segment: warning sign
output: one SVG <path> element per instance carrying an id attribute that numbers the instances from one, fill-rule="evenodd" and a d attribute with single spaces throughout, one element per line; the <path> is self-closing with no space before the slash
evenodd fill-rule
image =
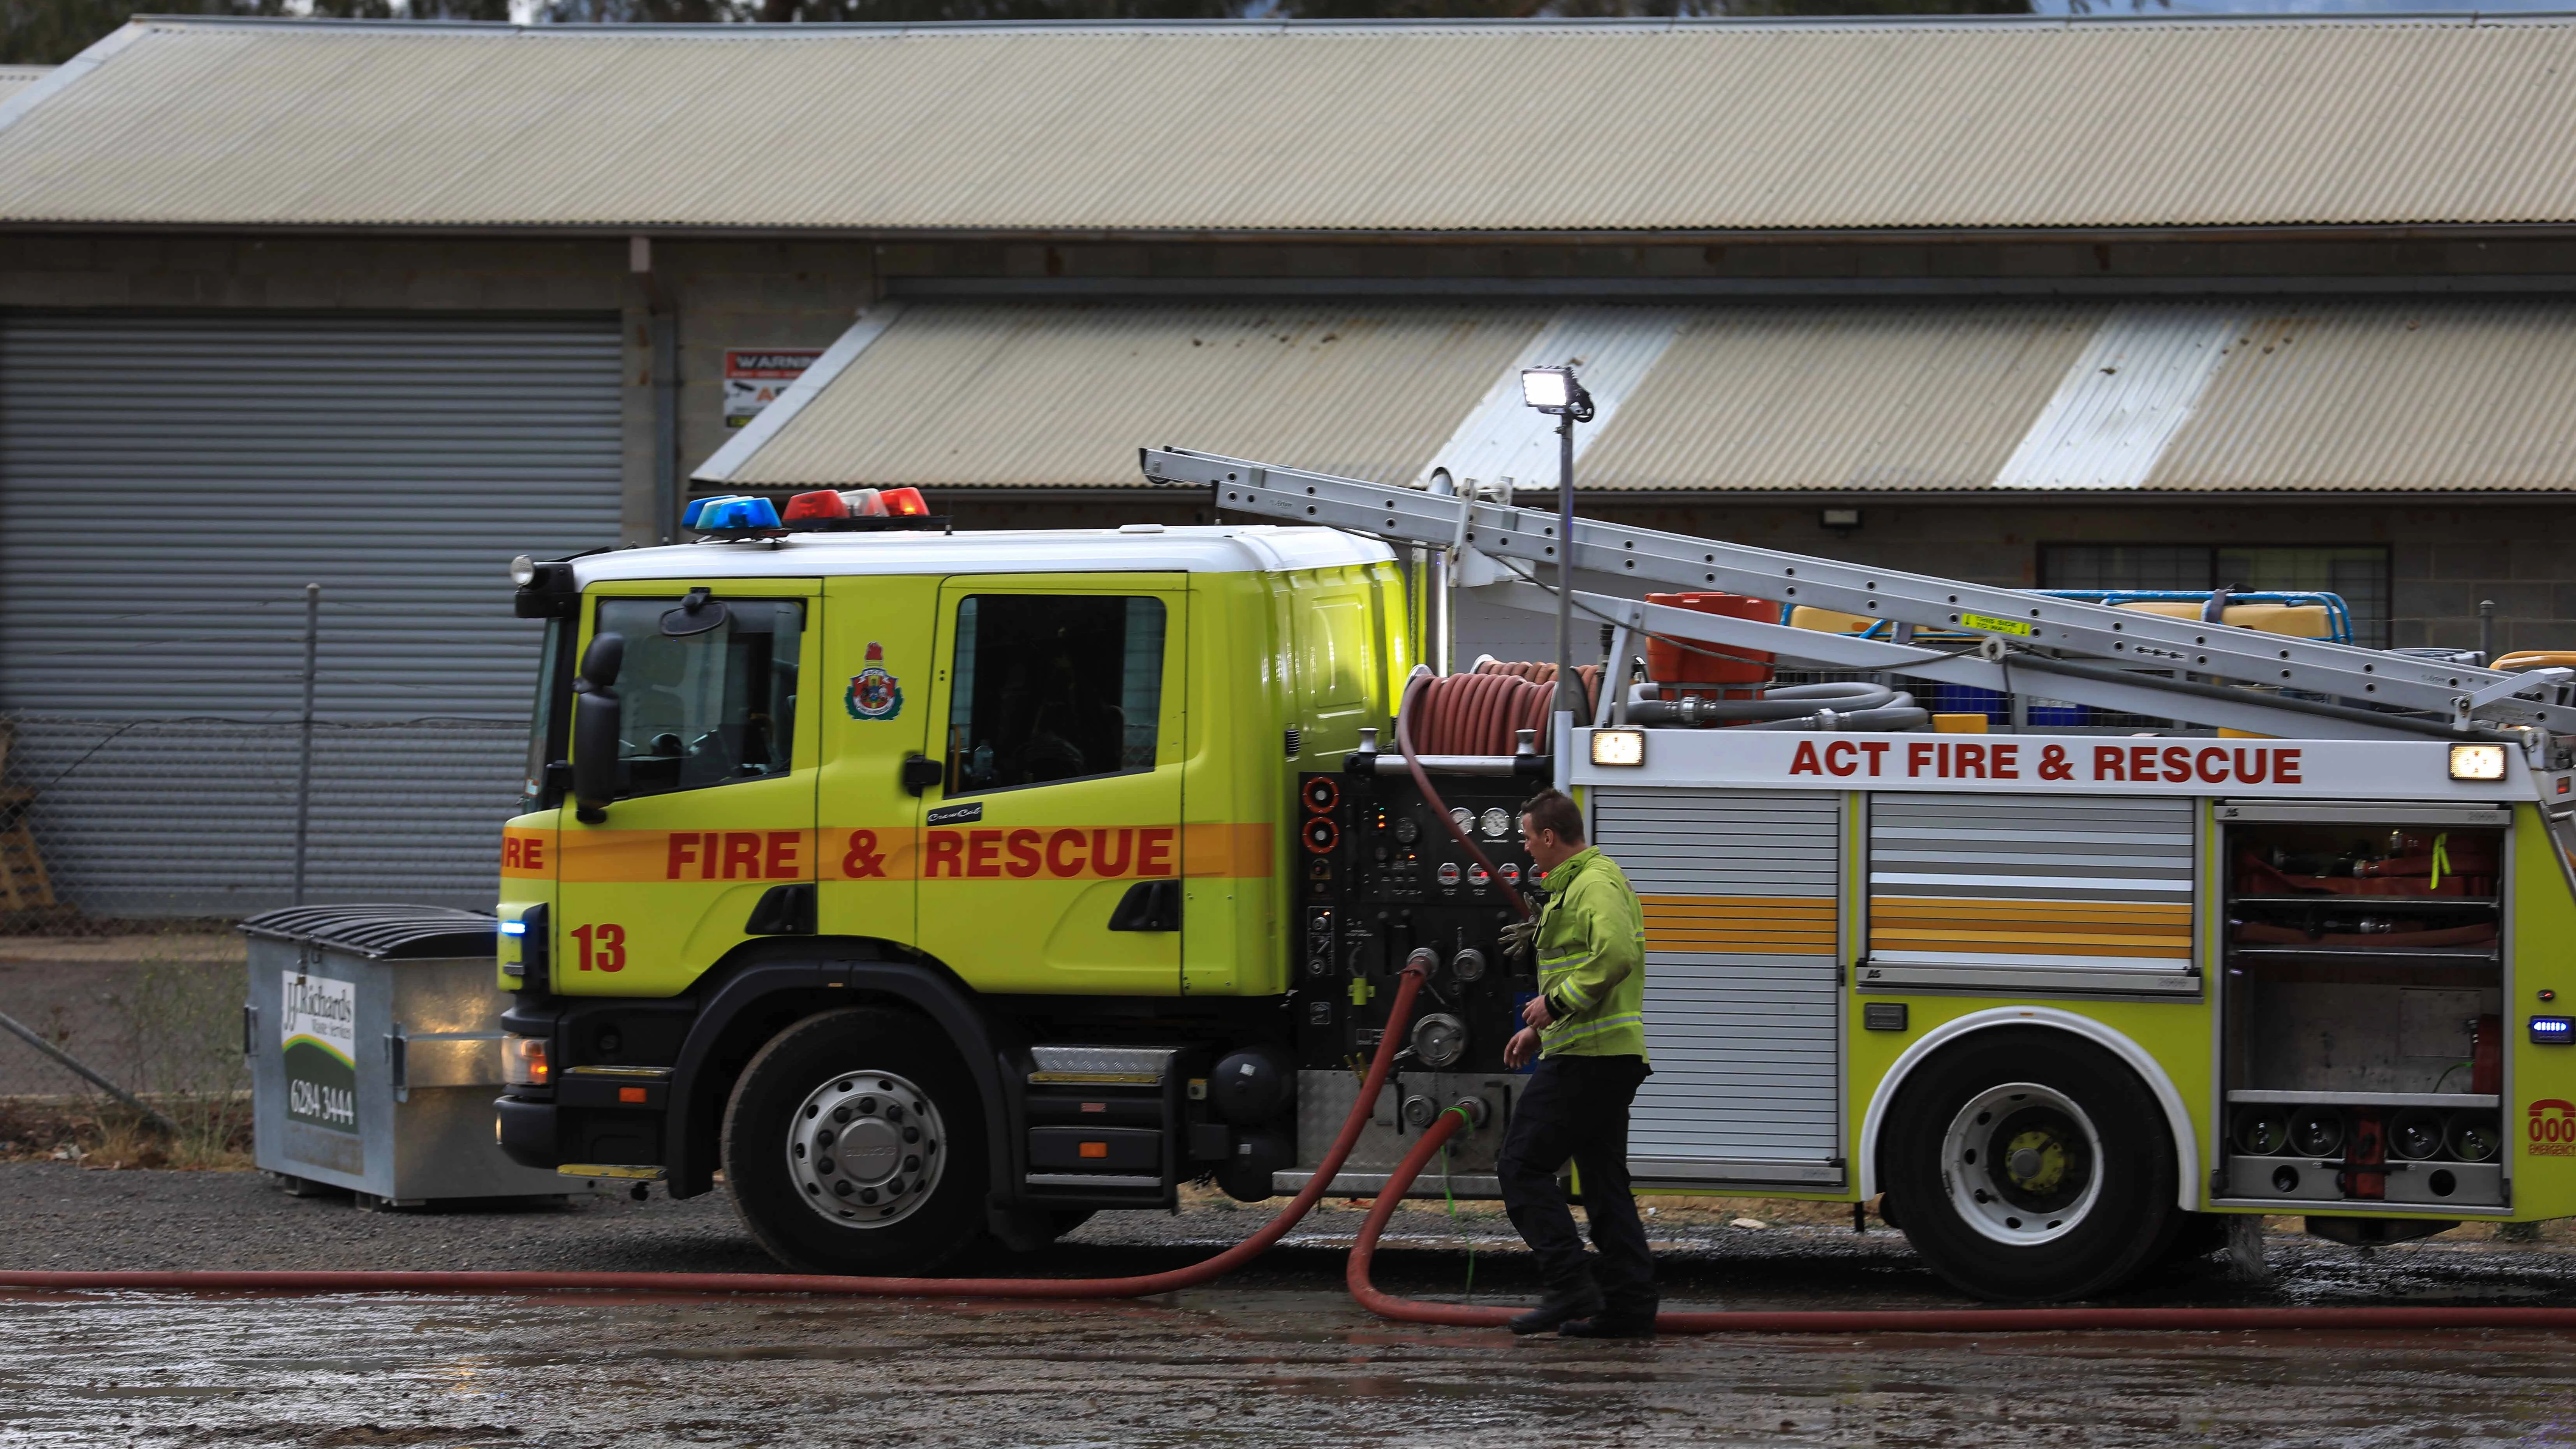
<path id="1" fill-rule="evenodd" d="M 728 349 L 724 355 L 724 419 L 727 429 L 745 426 L 794 382 L 822 353 L 809 349 Z"/>

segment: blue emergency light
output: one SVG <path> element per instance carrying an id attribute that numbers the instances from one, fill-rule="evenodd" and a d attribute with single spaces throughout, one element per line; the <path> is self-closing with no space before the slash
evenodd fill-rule
<path id="1" fill-rule="evenodd" d="M 685 527 L 707 532 L 748 529 L 776 529 L 782 526 L 775 504 L 767 498 L 739 495 L 700 498 L 689 504 L 682 521 Z"/>
<path id="2" fill-rule="evenodd" d="M 514 920 L 500 922 L 500 933 L 505 936 L 522 937 L 526 934 L 528 928 L 526 922 L 522 920 Z"/>
<path id="3" fill-rule="evenodd" d="M 2576 1040 L 2576 1018 L 2559 1016 L 2551 1017 L 2535 1017 L 2529 1019 L 2529 1035 L 2532 1042 L 2546 1044 L 2567 1044 Z"/>

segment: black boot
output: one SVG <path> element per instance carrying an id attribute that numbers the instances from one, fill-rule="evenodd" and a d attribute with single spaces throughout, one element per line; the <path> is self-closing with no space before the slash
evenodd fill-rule
<path id="1" fill-rule="evenodd" d="M 1567 1283 L 1552 1287 L 1539 1306 L 1510 1320 L 1509 1327 L 1515 1335 L 1531 1335 L 1547 1332 L 1575 1320 L 1588 1319 L 1602 1312 L 1605 1304 L 1601 1293 L 1587 1271 Z"/>
<path id="2" fill-rule="evenodd" d="M 1574 1338 L 1603 1339 L 1652 1339 L 1658 1331 L 1652 1311 L 1641 1313 L 1605 1311 L 1594 1316 L 1564 1323 L 1558 1330 L 1562 1336 Z"/>

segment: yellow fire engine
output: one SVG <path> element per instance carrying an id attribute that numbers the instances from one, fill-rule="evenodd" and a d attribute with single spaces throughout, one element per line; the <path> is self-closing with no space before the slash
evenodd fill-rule
<path id="1" fill-rule="evenodd" d="M 2301 638 L 2305 613 L 2228 620 L 1958 583 L 1587 521 L 1564 540 L 1551 513 L 1173 450 L 1151 450 L 1148 478 L 1210 489 L 1243 526 L 953 534 L 908 490 L 698 503 L 695 543 L 516 565 L 518 612 L 548 621 L 523 810 L 504 829 L 501 985 L 514 994 L 498 1135 L 519 1162 L 705 1193 L 721 1174 L 752 1231 L 785 1262 L 811 1270 L 926 1274 L 985 1237 L 1032 1250 L 1100 1209 L 1167 1207 L 1196 1178 L 1256 1200 L 1306 1182 L 1381 1036 L 1393 976 L 1420 947 L 1441 960 L 1368 1131 L 1333 1190 L 1369 1194 L 1443 1105 L 1472 1096 L 1507 1117 L 1519 1084 L 1500 1052 L 1531 975 L 1497 946 L 1524 871 L 1513 807 L 1546 782 L 1570 786 L 1648 904 L 1651 1078 L 1637 1105 L 1631 1163 L 1641 1188 L 1863 1202 L 1875 1196 L 1936 1270 L 1982 1296 L 2041 1300 L 2105 1292 L 2173 1252 L 2213 1250 L 2231 1217 L 2295 1211 L 2345 1242 L 2391 1242 L 2460 1221 L 2576 1214 L 2576 1085 L 2559 998 L 2570 948 L 2571 674 Z M 1638 586 L 1565 598 L 1605 635 L 1573 708 L 1553 706 L 1544 668 L 1424 673 L 1453 584 L 1550 610 L 1562 544 L 1576 569 Z M 1489 1132 L 1422 1191 L 1493 1194 Z M 1910 689 L 1985 690 L 1993 712 L 1932 727 Z M 1674 658 L 1759 666 L 1752 679 L 1672 669 Z M 1731 595 L 1735 606 L 1646 600 L 1645 588 Z M 1427 796 L 1389 729 L 1413 724 Z"/>

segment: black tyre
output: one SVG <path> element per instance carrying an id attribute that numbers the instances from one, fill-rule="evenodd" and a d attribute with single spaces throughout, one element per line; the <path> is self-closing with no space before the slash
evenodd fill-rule
<path id="1" fill-rule="evenodd" d="M 1906 1081 L 1880 1137 L 1880 1157 L 1887 1193 L 1903 1204 L 1903 1232 L 1933 1271 L 1980 1299 L 2047 1302 L 2087 1297 L 2115 1289 L 2155 1261 L 2174 1239 L 2177 1184 L 2173 1142 L 2158 1103 L 2132 1070 L 2102 1049 L 2063 1033 L 2034 1028 L 2005 1028 L 1977 1033 L 1926 1062 Z"/>
<path id="2" fill-rule="evenodd" d="M 727 1182 L 743 1222 L 763 1246 L 787 1266 L 809 1272 L 917 1276 L 933 1274 L 982 1238 L 987 1187 L 986 1136 L 981 1097 L 960 1059 L 934 1024 L 909 1012 L 856 1007 L 806 1018 L 765 1045 L 740 1076 L 725 1113 L 721 1150 Z"/>

